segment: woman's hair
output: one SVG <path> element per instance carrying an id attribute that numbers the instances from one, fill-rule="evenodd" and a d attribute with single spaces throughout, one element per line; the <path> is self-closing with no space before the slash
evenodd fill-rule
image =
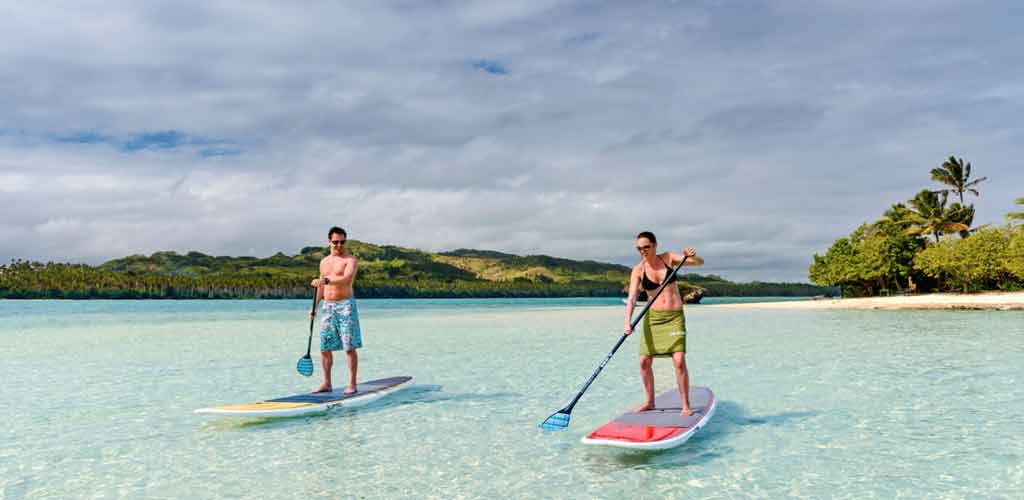
<path id="1" fill-rule="evenodd" d="M 655 236 L 652 232 L 648 231 L 641 231 L 636 237 L 636 239 L 645 238 L 649 240 L 653 244 L 657 244 L 657 240 Z"/>

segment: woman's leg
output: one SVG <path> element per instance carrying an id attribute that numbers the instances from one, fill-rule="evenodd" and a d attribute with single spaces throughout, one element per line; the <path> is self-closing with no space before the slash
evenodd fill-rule
<path id="1" fill-rule="evenodd" d="M 682 403 L 682 407 L 681 414 L 685 416 L 693 415 L 690 407 L 689 396 L 689 387 L 688 372 L 685 359 L 685 353 L 676 351 L 673 355 L 673 361 L 675 369 L 677 384 L 679 390 Z"/>
<path id="2" fill-rule="evenodd" d="M 640 356 L 640 364 L 641 378 L 644 390 L 645 397 L 644 402 L 641 406 L 637 407 L 634 411 L 645 411 L 654 408 L 654 378 L 652 365 L 653 363 L 653 356 Z"/>

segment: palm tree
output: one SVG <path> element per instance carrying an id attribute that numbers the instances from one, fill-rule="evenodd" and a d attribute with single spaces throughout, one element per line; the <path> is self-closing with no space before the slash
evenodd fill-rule
<path id="1" fill-rule="evenodd" d="M 971 229 L 964 229 L 959 231 L 960 238 L 966 238 L 971 234 L 982 227 L 971 228 L 975 214 L 975 209 L 973 204 L 966 206 L 958 203 L 954 203 L 949 206 L 946 212 L 949 220 L 953 222 L 960 223 Z"/>
<path id="2" fill-rule="evenodd" d="M 1024 212 L 1011 212 L 1007 214 L 1007 219 L 1011 221 L 1016 220 L 1024 220 Z M 1019 198 L 1015 200 L 1016 204 L 1024 206 L 1024 198 Z"/>
<path id="3" fill-rule="evenodd" d="M 904 230 L 913 225 L 911 218 L 913 213 L 904 203 L 898 203 L 892 205 L 889 209 L 884 212 L 882 219 L 877 222 L 876 226 L 890 224 Z"/>
<path id="4" fill-rule="evenodd" d="M 952 187 L 952 190 L 958 194 L 961 206 L 964 204 L 964 192 L 968 192 L 976 196 L 981 195 L 975 187 L 988 178 L 984 177 L 971 181 L 970 179 L 972 166 L 969 162 L 965 163 L 962 158 L 956 158 L 951 156 L 939 168 L 935 168 L 931 170 L 932 179 Z M 950 189 L 940 190 L 948 193 Z"/>
<path id="5" fill-rule="evenodd" d="M 946 207 L 949 192 L 923 190 L 909 201 L 910 206 L 906 215 L 910 226 L 907 230 L 908 234 L 922 235 L 927 234 L 933 235 L 937 243 L 942 234 L 969 230 L 969 226 L 962 222 L 964 209 L 962 205 L 955 204 L 951 207 Z M 973 218 L 973 210 L 971 210 L 971 218 Z"/>

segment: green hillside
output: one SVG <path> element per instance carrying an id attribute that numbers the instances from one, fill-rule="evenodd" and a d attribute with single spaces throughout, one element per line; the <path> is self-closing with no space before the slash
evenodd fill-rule
<path id="1" fill-rule="evenodd" d="M 39 263 L 19 261 L 0 267 L 0 298 L 304 298 L 310 295 L 309 281 L 317 275 L 319 261 L 328 253 L 324 247 L 305 247 L 297 255 L 275 254 L 266 258 L 213 256 L 197 252 L 158 252 L 148 256 L 136 255 L 112 260 L 95 267 L 79 264 Z M 356 293 L 361 297 L 518 297 L 623 296 L 630 269 L 624 266 L 592 261 L 579 261 L 543 255 L 521 256 L 492 251 L 461 249 L 439 254 L 408 248 L 349 240 L 348 250 L 361 259 Z M 686 293 L 700 288 L 698 295 L 807 295 L 828 294 L 830 290 L 803 284 L 736 284 L 718 277 L 687 274 L 679 285 Z"/>

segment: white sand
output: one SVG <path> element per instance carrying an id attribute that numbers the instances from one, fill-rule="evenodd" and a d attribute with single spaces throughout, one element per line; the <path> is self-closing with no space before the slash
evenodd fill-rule
<path id="1" fill-rule="evenodd" d="M 774 302 L 706 305 L 702 307 L 741 309 L 783 309 L 804 310 L 823 309 L 910 310 L 950 309 L 983 310 L 1024 310 L 1024 292 L 1003 293 L 999 292 L 973 294 L 952 294 L 948 293 L 861 298 L 853 298 Z"/>

